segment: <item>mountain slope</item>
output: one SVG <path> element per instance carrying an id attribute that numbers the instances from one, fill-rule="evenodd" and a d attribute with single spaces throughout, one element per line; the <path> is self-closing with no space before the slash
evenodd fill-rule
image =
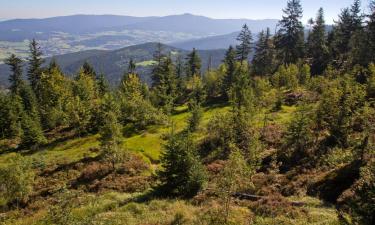
<path id="1" fill-rule="evenodd" d="M 128 62 L 132 59 L 136 62 L 138 66 L 137 71 L 145 82 L 150 83 L 151 79 L 150 76 L 153 54 L 157 48 L 157 43 L 146 43 L 144 44 L 127 47 L 121 49 L 109 51 L 110 50 L 92 50 L 55 56 L 53 57 L 59 64 L 65 73 L 70 76 L 74 76 L 85 61 L 89 62 L 95 69 L 99 73 L 104 73 L 111 84 L 115 85 L 120 81 L 123 74 L 126 70 L 128 66 Z M 202 59 L 202 70 L 208 69 L 207 68 L 211 57 L 211 62 L 214 67 L 218 66 L 224 58 L 225 50 L 219 50 L 204 50 L 198 51 Z M 189 51 L 166 45 L 163 45 L 164 54 L 171 54 L 174 61 L 179 54 L 181 57 L 185 58 Z M 4 65 L 0 65 L 0 85 L 7 85 L 7 81 L 10 72 L 8 66 L 3 64 Z M 50 62 L 51 58 L 46 58 L 46 65 Z"/>
<path id="2" fill-rule="evenodd" d="M 229 47 L 231 45 L 233 46 L 239 43 L 236 41 L 237 35 L 238 37 L 239 32 L 235 32 L 229 34 L 216 36 L 212 36 L 204 38 L 191 40 L 187 41 L 171 43 L 170 45 L 174 46 L 175 47 L 187 50 L 194 48 L 202 50 L 207 50 L 225 48 Z"/>

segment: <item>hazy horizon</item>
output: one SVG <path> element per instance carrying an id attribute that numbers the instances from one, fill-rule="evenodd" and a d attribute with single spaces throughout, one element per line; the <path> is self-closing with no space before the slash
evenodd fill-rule
<path id="1" fill-rule="evenodd" d="M 44 18 L 75 15 L 115 15 L 145 17 L 152 16 L 160 16 L 179 15 L 187 13 L 217 19 L 250 19 L 254 20 L 271 19 L 280 19 L 282 15 L 282 10 L 286 5 L 287 0 L 265 0 L 261 1 L 249 0 L 238 0 L 234 1 L 226 0 L 196 0 L 186 1 L 178 0 L 171 2 L 168 0 L 140 0 L 136 1 L 124 0 L 109 0 L 105 1 L 97 0 L 83 0 L 77 1 L 71 0 L 59 1 L 37 0 L 32 1 L 24 0 L 13 0 L 15 1 L 0 0 L 0 4 L 3 6 L 0 10 L 0 20 L 40 18 Z M 309 18 L 314 18 L 319 8 L 323 7 L 325 11 L 326 22 L 331 25 L 342 9 L 352 4 L 353 0 L 332 0 L 328 1 L 322 0 L 301 0 L 304 11 L 303 23 L 306 23 Z M 362 10 L 365 11 L 369 3 L 369 0 L 362 0 Z"/>

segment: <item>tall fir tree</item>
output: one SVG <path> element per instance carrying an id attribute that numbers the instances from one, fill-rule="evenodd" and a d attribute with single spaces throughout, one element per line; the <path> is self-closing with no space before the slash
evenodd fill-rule
<path id="1" fill-rule="evenodd" d="M 252 48 L 252 43 L 253 39 L 252 34 L 247 25 L 248 24 L 244 24 L 240 33 L 237 38 L 237 40 L 239 43 L 240 44 L 236 46 L 236 59 L 241 62 L 241 66 L 245 60 L 246 61 L 247 61 L 251 52 Z"/>
<path id="2" fill-rule="evenodd" d="M 158 43 L 156 47 L 156 49 L 153 55 L 153 61 L 155 61 L 156 62 L 152 69 L 152 77 L 151 75 L 152 81 L 152 87 L 156 87 L 156 86 L 160 85 L 162 77 L 163 77 L 163 73 L 161 65 L 166 56 L 164 54 L 163 49 L 163 45 L 160 43 Z"/>
<path id="3" fill-rule="evenodd" d="M 10 66 L 11 72 L 11 74 L 9 78 L 10 86 L 11 93 L 14 95 L 19 95 L 22 84 L 23 86 L 22 71 L 22 60 L 14 55 L 13 53 L 10 57 L 5 60 L 5 63 Z"/>
<path id="4" fill-rule="evenodd" d="M 90 76 L 94 79 L 96 79 L 96 74 L 95 70 L 91 64 L 87 61 L 85 61 L 82 67 L 83 73 Z"/>
<path id="5" fill-rule="evenodd" d="M 192 51 L 187 55 L 186 62 L 186 73 L 188 77 L 192 77 L 196 75 L 199 76 L 201 75 L 201 70 L 202 64 L 201 59 L 196 49 L 194 47 Z"/>
<path id="6" fill-rule="evenodd" d="M 39 45 L 35 39 L 33 39 L 30 43 L 29 47 L 30 51 L 28 72 L 28 78 L 30 82 L 32 89 L 35 93 L 38 99 L 40 96 L 40 86 L 43 69 L 42 66 L 44 62 L 44 60 L 42 57 L 43 54 Z"/>
<path id="7" fill-rule="evenodd" d="M 372 0 L 369 7 L 370 11 L 369 16 L 368 14 L 367 28 L 369 40 L 370 48 L 371 48 L 370 53 L 371 51 L 370 60 L 371 62 L 375 62 L 375 0 Z"/>
<path id="8" fill-rule="evenodd" d="M 236 67 L 236 61 L 235 56 L 236 58 L 236 52 L 235 50 L 231 45 L 226 52 L 225 57 L 223 61 L 226 67 L 226 72 L 223 80 L 222 91 L 222 95 L 226 98 L 228 98 L 228 92 L 232 85 L 234 79 Z"/>
<path id="9" fill-rule="evenodd" d="M 303 12 L 300 0 L 288 0 L 287 7 L 283 10 L 284 14 L 282 18 L 279 22 L 280 29 L 278 30 L 275 41 L 276 47 L 279 52 L 279 57 L 281 62 L 285 64 L 296 63 L 299 59 L 304 57 L 304 28 L 301 21 Z"/>
<path id="10" fill-rule="evenodd" d="M 135 74 L 136 72 L 136 65 L 135 61 L 131 58 L 129 62 L 128 67 L 127 73 L 130 74 Z"/>
<path id="11" fill-rule="evenodd" d="M 252 61 L 254 72 L 257 75 L 271 75 L 274 71 L 275 63 L 274 59 L 275 55 L 273 43 L 269 27 L 267 30 L 259 33 L 258 40 L 256 44 L 254 57 Z"/>
<path id="12" fill-rule="evenodd" d="M 101 106 L 101 111 L 102 115 L 103 123 L 99 129 L 100 137 L 100 145 L 102 149 L 104 158 L 112 164 L 112 168 L 115 169 L 117 164 L 122 162 L 124 154 L 121 150 L 120 146 L 121 142 L 122 135 L 121 130 L 121 126 L 118 120 L 119 111 L 119 107 L 114 98 L 111 94 L 106 94 L 103 98 L 103 103 Z"/>
<path id="13" fill-rule="evenodd" d="M 324 17 L 324 11 L 321 7 L 318 12 L 317 16 L 314 22 L 312 30 L 308 38 L 307 47 L 307 54 L 310 60 L 311 67 L 311 71 L 312 75 L 321 75 L 327 67 L 329 58 L 329 49 L 327 45 L 326 27 Z"/>
<path id="14" fill-rule="evenodd" d="M 158 106 L 164 107 L 163 108 L 166 113 L 169 113 L 173 106 L 175 102 L 177 95 L 177 79 L 174 65 L 170 56 L 164 58 L 161 62 L 160 67 L 160 72 L 159 83 L 158 85 L 153 87 L 153 90 L 155 94 L 157 99 L 156 99 Z"/>

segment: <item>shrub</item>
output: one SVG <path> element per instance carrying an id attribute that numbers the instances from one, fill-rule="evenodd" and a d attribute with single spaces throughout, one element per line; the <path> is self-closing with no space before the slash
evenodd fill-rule
<path id="1" fill-rule="evenodd" d="M 14 203 L 18 206 L 27 202 L 29 197 L 32 192 L 33 188 L 33 184 L 35 175 L 31 168 L 31 163 L 25 158 L 18 154 L 12 154 L 8 160 L 8 162 L 0 167 L 0 181 L 1 179 L 0 188 L 0 199 L 3 205 L 0 205 L 3 207 L 8 204 Z"/>

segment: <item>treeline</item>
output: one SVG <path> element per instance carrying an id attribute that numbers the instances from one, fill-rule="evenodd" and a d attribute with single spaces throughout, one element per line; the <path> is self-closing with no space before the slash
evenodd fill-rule
<path id="1" fill-rule="evenodd" d="M 0 119 L 1 137 L 18 141 L 22 148 L 35 148 L 48 142 L 45 134 L 58 128 L 71 129 L 78 135 L 101 133 L 101 146 L 105 157 L 115 166 L 123 157 L 119 154 L 121 140 L 124 133 L 142 130 L 150 125 L 167 123 L 176 106 L 186 104 L 191 114 L 186 129 L 179 133 L 172 128 L 161 161 L 163 169 L 158 172 L 159 190 L 169 196 L 192 197 L 206 185 L 208 180 L 218 180 L 215 187 L 224 204 L 224 220 L 217 224 L 226 224 L 232 193 L 252 185 L 250 177 L 260 168 L 260 154 L 265 143 L 264 134 L 254 127 L 254 116 L 262 109 L 269 113 L 277 111 L 286 103 L 285 92 L 295 93 L 304 90 L 302 101 L 298 96 L 290 101 L 299 101 L 298 110 L 287 129 L 274 157 L 283 172 L 299 166 L 309 169 L 321 166 L 322 161 L 337 149 L 350 155 L 350 160 L 358 162 L 361 169 L 360 178 L 341 199 L 340 212 L 344 221 L 349 214 L 352 220 L 365 224 L 373 220 L 374 202 L 372 198 L 374 187 L 374 175 L 368 175 L 373 167 L 375 78 L 375 47 L 375 0 L 370 4 L 370 15 L 361 15 L 360 0 L 355 0 L 352 6 L 343 10 L 332 30 L 328 31 L 324 19 L 323 9 L 319 9 L 316 20 L 311 20 L 310 29 L 305 37 L 305 29 L 302 24 L 302 8 L 299 0 L 289 0 L 277 32 L 273 36 L 269 29 L 260 33 L 254 49 L 252 33 L 245 24 L 238 37 L 239 45 L 229 47 L 222 64 L 217 68 L 210 68 L 202 75 L 201 60 L 195 49 L 184 59 L 165 52 L 160 43 L 155 53 L 151 87 L 144 84 L 136 73 L 136 64 L 132 59 L 118 87 L 110 87 L 103 74 L 97 74 L 88 63 L 84 64 L 73 79 L 66 77 L 54 60 L 44 69 L 42 54 L 35 40 L 30 43 L 30 56 L 28 60 L 28 83 L 22 79 L 22 60 L 13 55 L 6 61 L 11 69 L 9 92 L 2 92 L 0 96 Z M 213 116 L 207 124 L 207 137 L 200 143 L 195 143 L 192 136 L 200 128 L 203 105 L 218 102 L 230 105 L 231 110 L 227 113 Z M 216 178 L 209 178 L 204 164 L 219 159 L 228 161 Z M 249 55 L 255 50 L 253 59 L 249 63 Z"/>

